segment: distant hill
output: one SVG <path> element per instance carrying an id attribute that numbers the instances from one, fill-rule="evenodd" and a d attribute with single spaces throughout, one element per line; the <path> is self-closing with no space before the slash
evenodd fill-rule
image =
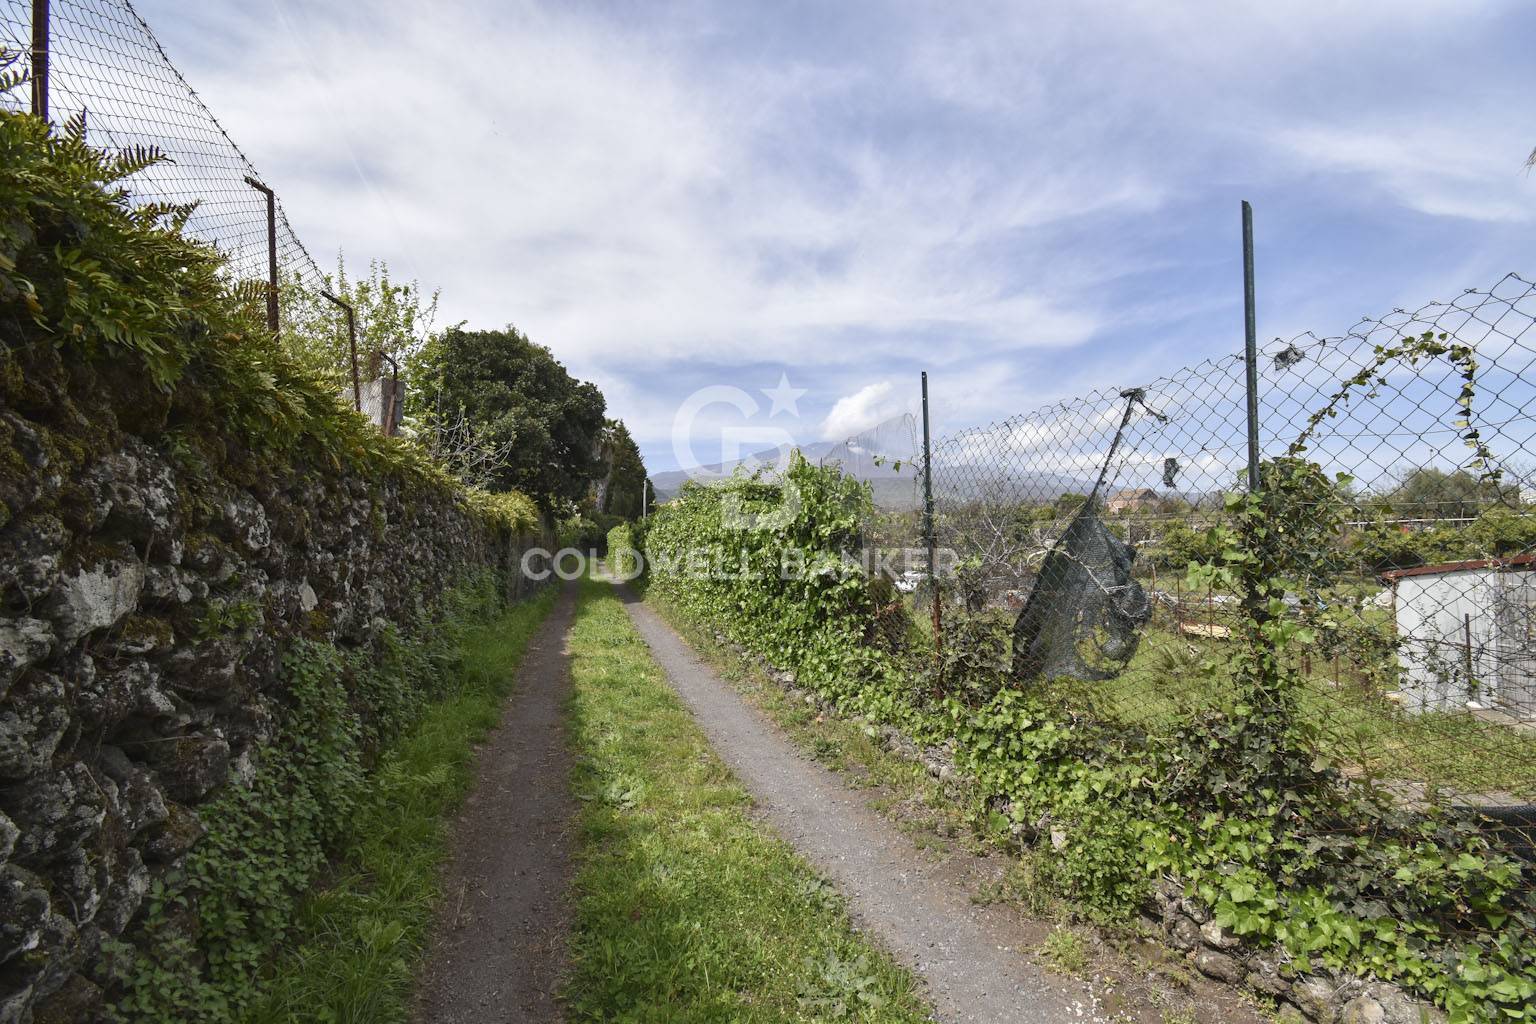
<path id="1" fill-rule="evenodd" d="M 894 510 L 918 508 L 922 503 L 921 481 L 915 463 L 906 458 L 897 469 L 894 457 L 877 464 L 875 454 L 846 442 L 825 442 L 796 446 L 808 460 L 823 465 L 836 462 L 846 474 L 870 484 L 876 506 Z M 1087 493 L 1093 482 L 1056 474 L 1032 472 L 1011 474 L 1000 480 L 996 473 L 976 467 L 949 464 L 934 482 L 936 501 L 969 501 L 1001 485 L 1008 493 L 1032 502 L 1048 502 L 1068 493 Z M 759 452 L 734 462 L 714 464 L 690 471 L 678 470 L 652 475 L 651 480 L 658 502 L 674 498 L 688 479 L 697 479 L 705 483 L 725 478 L 741 467 L 777 466 L 787 459 L 791 445 Z"/>

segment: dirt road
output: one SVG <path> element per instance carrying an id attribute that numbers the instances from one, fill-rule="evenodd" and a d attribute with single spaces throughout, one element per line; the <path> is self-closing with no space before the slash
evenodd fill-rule
<path id="1" fill-rule="evenodd" d="M 571 922 L 566 896 L 573 870 L 575 803 L 569 788 L 571 763 L 565 721 L 571 681 L 564 642 L 574 616 L 576 588 L 568 584 L 526 651 L 504 718 L 477 756 L 475 785 L 457 819 L 452 860 L 447 869 L 435 937 L 422 980 L 416 1020 L 422 1024 L 499 1024 L 504 1021 L 548 1024 L 561 1018 L 556 998 L 565 961 L 565 942 Z"/>

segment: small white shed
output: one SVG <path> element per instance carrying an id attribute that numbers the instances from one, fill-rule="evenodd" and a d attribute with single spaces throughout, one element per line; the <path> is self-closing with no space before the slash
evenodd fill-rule
<path id="1" fill-rule="evenodd" d="M 1405 709 L 1414 712 L 1491 708 L 1521 721 L 1536 722 L 1536 555 L 1522 555 L 1507 559 L 1457 562 L 1386 572 L 1381 577 L 1389 584 L 1404 673 L 1401 689 Z"/>

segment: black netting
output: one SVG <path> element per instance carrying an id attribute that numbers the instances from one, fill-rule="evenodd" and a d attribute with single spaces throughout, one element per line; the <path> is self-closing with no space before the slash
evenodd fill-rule
<path id="1" fill-rule="evenodd" d="M 1134 552 L 1128 544 L 1113 535 L 1099 517 L 1096 498 L 1085 504 L 1041 564 L 1039 578 L 1015 624 L 1013 634 L 1013 675 L 1018 682 L 1065 677 L 1099 681 L 1117 676 L 1135 655 L 1142 627 L 1151 615 L 1147 596 L 1133 574 Z"/>
<path id="2" fill-rule="evenodd" d="M 1316 495 L 1294 498 L 1293 520 L 1329 525 L 1274 539 L 1279 545 L 1315 544 L 1320 605 L 1300 580 L 1277 614 L 1308 628 L 1308 641 L 1291 644 L 1286 667 L 1301 680 L 1298 706 L 1322 753 L 1352 777 L 1371 779 L 1411 807 L 1442 801 L 1483 809 L 1518 808 L 1536 800 L 1536 285 L 1513 273 L 1487 289 L 1365 320 L 1338 336 L 1303 335 L 1263 345 L 1259 363 L 1260 457 L 1271 467 L 1343 385 L 1405 339 L 1429 337 L 1448 351 L 1434 358 L 1391 359 L 1322 421 L 1301 456 L 1323 480 Z M 1239 703 L 1229 668 L 1241 643 L 1243 595 L 1188 568 L 1213 560 L 1212 539 L 1229 521 L 1224 496 L 1247 489 L 1246 380 L 1241 354 L 1175 371 L 1129 392 L 1116 387 L 934 439 L 925 465 L 919 424 L 910 442 L 890 423 L 849 444 L 903 456 L 900 487 L 878 487 L 869 544 L 920 553 L 903 578 L 915 606 L 925 595 L 924 471 L 931 473 L 943 616 L 916 616 L 924 628 L 960 628 L 955 616 L 977 613 L 1012 623 L 1014 680 L 1081 713 L 1155 735 L 1184 727 L 1192 715 Z M 1463 405 L 1464 370 L 1449 355 L 1455 345 L 1476 363 L 1469 408 Z M 1486 448 L 1492 464 L 1477 465 L 1467 444 L 1469 429 Z"/>

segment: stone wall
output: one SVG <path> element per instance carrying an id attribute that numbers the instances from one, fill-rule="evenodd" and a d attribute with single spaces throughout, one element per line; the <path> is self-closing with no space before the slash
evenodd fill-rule
<path id="1" fill-rule="evenodd" d="M 219 422 L 168 424 L 166 412 L 144 417 L 134 384 L 56 367 L 60 383 L 13 388 L 10 405 L 0 405 L 0 972 L 0 1022 L 70 1018 L 67 1007 L 89 1002 L 104 941 L 123 932 L 139 911 L 153 880 L 175 869 L 201 834 L 197 807 L 253 769 L 253 754 L 270 735 L 285 689 L 280 656 L 301 635 L 347 646 L 369 645 L 387 622 L 407 627 L 430 614 L 448 588 L 485 568 L 499 570 L 509 598 L 523 585 L 516 567 L 524 549 L 543 540 L 486 524 L 452 487 L 406 462 L 322 459 L 312 446 L 254 454 L 237 438 L 219 436 Z"/>

